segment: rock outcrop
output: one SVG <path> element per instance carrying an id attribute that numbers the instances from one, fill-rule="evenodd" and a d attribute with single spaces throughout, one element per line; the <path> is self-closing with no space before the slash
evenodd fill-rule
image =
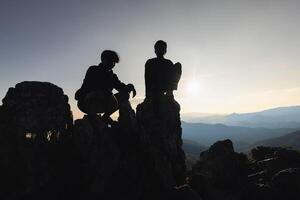
<path id="1" fill-rule="evenodd" d="M 68 101 L 68 97 L 64 95 L 62 89 L 50 83 L 36 82 L 23 82 L 16 85 L 15 88 L 10 88 L 2 101 L 3 103 L 0 110 L 0 132 L 1 136 L 0 147 L 0 175 L 1 179 L 0 184 L 0 199 L 26 199 L 30 198 L 35 199 L 46 199 L 57 198 L 64 192 L 66 195 L 69 187 L 67 182 L 72 181 L 70 165 L 72 165 L 71 154 L 68 141 L 71 135 L 72 123 L 72 117 Z"/>
<path id="2" fill-rule="evenodd" d="M 118 122 L 112 127 L 108 127 L 106 123 L 105 125 L 99 116 L 96 120 L 91 120 L 86 116 L 82 119 L 75 120 L 73 139 L 80 158 L 80 166 L 83 179 L 82 184 L 84 188 L 81 192 L 83 197 L 91 199 L 141 199 L 142 197 L 144 181 L 144 175 L 143 156 L 138 143 L 138 127 L 135 119 L 135 115 L 129 103 L 120 105 L 120 114 Z"/>
<path id="3" fill-rule="evenodd" d="M 299 168 L 288 168 L 278 172 L 274 175 L 272 177 L 271 184 L 272 182 L 273 189 L 277 199 L 299 199 L 300 195 L 300 172 Z"/>
<path id="4" fill-rule="evenodd" d="M 228 199 L 233 200 L 255 200 L 298 199 L 300 196 L 299 192 L 300 188 L 299 170 L 300 166 L 300 153 L 294 150 L 286 149 L 278 147 L 258 147 L 252 150 L 251 160 L 243 154 L 234 152 L 231 140 L 218 141 L 207 150 L 201 153 L 199 161 L 193 168 L 189 177 L 193 189 L 199 193 L 204 200 Z"/>
<path id="5" fill-rule="evenodd" d="M 161 183 L 164 188 L 171 188 L 177 185 L 180 185 L 184 183 L 186 169 L 185 160 L 185 155 L 182 149 L 182 133 L 180 117 L 180 105 L 175 101 L 173 97 L 163 96 L 160 100 L 160 106 L 159 113 L 155 113 L 151 99 L 152 98 L 146 98 L 143 103 L 139 104 L 137 107 L 137 119 L 140 126 L 140 131 L 142 138 L 142 142 L 147 155 L 150 158 L 148 166 L 149 167 L 154 170 L 157 181 Z"/>
<path id="6" fill-rule="evenodd" d="M 151 102 L 146 99 L 137 109 L 137 118 L 129 103 L 125 103 L 120 105 L 118 122 L 111 127 L 103 123 L 99 116 L 97 120 L 91 120 L 86 116 L 82 119 L 76 120 L 74 126 L 73 139 L 81 161 L 82 176 L 85 177 L 84 184 L 85 190 L 81 192 L 85 195 L 93 198 L 112 199 L 167 199 L 173 197 L 184 196 L 190 199 L 194 199 L 199 196 L 188 187 L 182 187 L 178 189 L 173 188 L 183 182 L 185 173 L 184 154 L 181 148 L 182 143 L 179 110 L 179 106 L 174 99 L 166 99 L 162 104 L 165 109 L 162 114 L 158 117 L 153 114 Z"/>
<path id="7" fill-rule="evenodd" d="M 182 146 L 180 114 L 180 105 L 170 96 L 165 96 L 160 99 L 158 112 L 153 112 L 154 106 L 150 98 L 145 99 L 143 103 L 138 105 L 136 114 L 128 102 L 120 105 L 118 121 L 109 126 L 102 121 L 100 116 L 95 118 L 85 116 L 73 122 L 67 96 L 63 93 L 62 89 L 50 83 L 36 82 L 23 82 L 8 90 L 0 109 L 0 199 L 43 199 L 47 200 L 60 199 L 122 199 L 145 200 L 155 199 L 160 200 L 170 199 L 175 200 L 217 200 L 221 199 L 234 200 L 265 200 L 300 199 L 300 153 L 296 151 L 279 147 L 258 147 L 252 150 L 252 155 L 248 156 L 234 151 L 231 140 L 218 141 L 206 151 L 202 152 L 197 163 L 193 166 L 191 171 L 186 171 L 185 156 Z"/>
<path id="8" fill-rule="evenodd" d="M 234 152 L 233 145 L 230 140 L 225 140 L 223 141 L 219 141 L 212 145 L 208 150 L 201 153 L 199 160 L 193 168 L 192 171 L 193 176 L 191 178 L 193 187 L 199 192 L 204 199 L 216 199 L 225 198 L 232 196 L 240 197 L 242 195 L 238 192 L 234 193 L 236 191 L 240 191 L 244 185 L 247 177 L 247 163 L 248 161 L 246 155 L 239 153 Z"/>
<path id="9" fill-rule="evenodd" d="M 10 88 L 3 100 L 3 104 L 0 108 L 0 162 L 1 188 L 0 199 L 116 199 L 183 199 L 199 199 L 196 193 L 187 185 L 183 186 L 185 175 L 185 157 L 182 147 L 180 116 L 180 105 L 172 98 L 162 98 L 160 116 L 154 115 L 151 101 L 147 99 L 137 107 L 138 118 L 128 102 L 120 105 L 118 121 L 110 127 L 102 121 L 100 116 L 92 119 L 85 115 L 83 119 L 76 120 L 74 126 L 67 96 L 63 93 L 62 89 L 50 83 L 42 82 L 23 82 L 18 84 L 14 88 Z"/>
<path id="10" fill-rule="evenodd" d="M 28 139 L 35 138 L 35 140 L 48 141 L 54 142 L 60 138 L 58 137 L 65 137 L 72 126 L 73 120 L 68 101 L 68 97 L 64 94 L 62 89 L 50 83 L 42 82 L 23 82 L 16 85 L 15 88 L 10 88 L 2 101 L 3 102 L 2 109 L 5 113 L 5 117 L 10 120 L 6 125 L 9 130 L 13 130 L 13 134 L 22 142 L 24 137 Z"/>

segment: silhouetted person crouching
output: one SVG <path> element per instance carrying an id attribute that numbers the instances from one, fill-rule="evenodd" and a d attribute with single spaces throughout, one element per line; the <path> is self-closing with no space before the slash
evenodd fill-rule
<path id="1" fill-rule="evenodd" d="M 80 89 L 75 93 L 75 99 L 78 100 L 78 106 L 81 111 L 88 114 L 89 119 L 93 119 L 100 113 L 104 113 L 102 117 L 103 121 L 112 125 L 113 121 L 110 117 L 110 115 L 119 109 L 119 104 L 125 101 L 129 101 L 129 93 L 133 91 L 133 98 L 136 94 L 136 90 L 132 84 L 125 84 L 120 81 L 117 76 L 113 71 L 115 64 L 119 62 L 119 57 L 117 53 L 113 51 L 109 50 L 104 50 L 101 55 L 101 63 L 98 65 L 90 66 L 86 73 L 83 83 Z M 117 94 L 113 94 L 111 90 L 115 89 L 119 92 Z"/>
<path id="2" fill-rule="evenodd" d="M 164 56 L 167 51 L 167 42 L 160 40 L 155 43 L 154 47 L 155 53 L 157 57 L 147 60 L 145 67 L 145 80 L 146 94 L 146 98 L 151 98 L 153 103 L 154 112 L 158 114 L 159 108 L 159 99 L 164 95 L 168 96 L 173 97 L 173 90 L 177 90 L 178 83 L 180 79 L 182 71 L 180 63 L 173 64 L 171 60 L 165 59 Z"/>

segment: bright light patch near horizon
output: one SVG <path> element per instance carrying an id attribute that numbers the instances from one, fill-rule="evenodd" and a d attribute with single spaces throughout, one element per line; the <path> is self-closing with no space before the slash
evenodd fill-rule
<path id="1" fill-rule="evenodd" d="M 201 88 L 200 82 L 196 79 L 194 79 L 190 80 L 187 84 L 187 88 L 186 88 L 188 93 L 193 96 L 195 96 L 199 95 Z"/>

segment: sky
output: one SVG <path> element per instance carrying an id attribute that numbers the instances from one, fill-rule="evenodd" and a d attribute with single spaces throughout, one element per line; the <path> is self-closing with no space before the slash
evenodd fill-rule
<path id="1" fill-rule="evenodd" d="M 137 97 L 131 100 L 133 107 L 144 100 L 144 65 L 147 59 L 154 57 L 153 45 L 159 39 L 165 40 L 168 44 L 168 51 L 165 57 L 175 62 L 181 62 L 183 71 L 178 90 L 174 92 L 176 99 L 181 105 L 181 112 L 217 113 L 250 112 L 281 106 L 300 105 L 300 39 L 300 1 L 284 0 L 218 0 L 138 0 L 0 0 L 0 100 L 4 97 L 8 89 L 23 81 L 44 81 L 53 83 L 62 88 L 67 95 L 75 118 L 83 116 L 76 106 L 74 94 L 81 85 L 87 68 L 100 62 L 100 53 L 106 49 L 115 50 L 120 56 L 120 61 L 113 70 L 124 83 L 133 83 L 137 90 Z"/>

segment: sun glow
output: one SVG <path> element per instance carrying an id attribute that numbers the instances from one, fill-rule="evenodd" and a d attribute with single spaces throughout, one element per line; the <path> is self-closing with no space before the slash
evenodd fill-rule
<path id="1" fill-rule="evenodd" d="M 194 79 L 190 80 L 187 84 L 186 88 L 187 92 L 191 95 L 196 96 L 200 93 L 201 87 L 200 82 L 198 80 Z"/>

